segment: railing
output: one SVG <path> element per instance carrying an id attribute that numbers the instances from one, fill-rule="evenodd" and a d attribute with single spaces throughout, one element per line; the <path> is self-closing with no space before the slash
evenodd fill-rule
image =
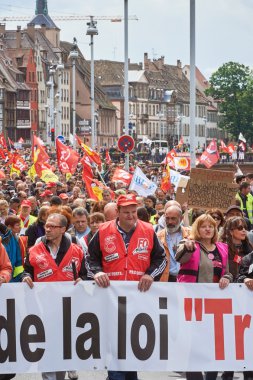
<path id="1" fill-rule="evenodd" d="M 30 107 L 30 103 L 29 100 L 17 100 L 17 108 L 28 108 Z"/>

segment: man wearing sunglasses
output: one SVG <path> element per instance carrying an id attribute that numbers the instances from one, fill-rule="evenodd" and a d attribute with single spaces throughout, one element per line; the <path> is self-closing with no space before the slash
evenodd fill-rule
<path id="1" fill-rule="evenodd" d="M 65 216 L 60 214 L 54 213 L 47 218 L 45 225 L 45 236 L 42 237 L 39 243 L 30 248 L 29 255 L 27 255 L 24 267 L 25 270 L 22 276 L 22 281 L 27 283 L 31 289 L 33 286 L 33 281 L 38 282 L 74 281 L 74 285 L 81 280 L 86 278 L 86 273 L 83 250 L 77 245 L 71 242 L 69 238 L 65 235 L 67 224 L 67 220 Z M 45 380 L 64 380 L 65 376 L 65 371 L 60 372 L 52 372 L 42 373 L 42 378 Z"/>

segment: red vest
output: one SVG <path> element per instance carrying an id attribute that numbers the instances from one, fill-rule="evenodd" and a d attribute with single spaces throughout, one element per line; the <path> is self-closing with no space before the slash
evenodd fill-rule
<path id="1" fill-rule="evenodd" d="M 151 224 L 138 220 L 136 228 L 132 236 L 127 251 L 122 237 L 116 226 L 116 221 L 110 221 L 102 224 L 99 228 L 99 232 L 100 248 L 102 252 L 102 263 L 103 271 L 108 274 L 109 278 L 112 280 L 126 280 L 139 281 L 150 265 L 150 257 L 153 246 L 154 231 Z"/>
<path id="2" fill-rule="evenodd" d="M 30 263 L 34 268 L 34 281 L 36 282 L 40 281 L 41 282 L 73 281 L 74 279 L 72 267 L 72 261 L 75 262 L 77 274 L 80 270 L 81 264 L 83 257 L 83 252 L 81 248 L 75 244 L 72 243 L 69 248 L 58 267 L 55 262 L 43 243 L 41 242 L 29 249 L 29 259 Z"/>

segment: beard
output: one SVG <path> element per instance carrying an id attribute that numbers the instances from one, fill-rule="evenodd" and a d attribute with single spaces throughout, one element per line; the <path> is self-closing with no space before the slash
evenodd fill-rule
<path id="1" fill-rule="evenodd" d="M 167 225 L 166 228 L 167 232 L 171 234 L 176 232 L 178 231 L 180 227 L 180 223 L 176 224 L 178 225 Z"/>

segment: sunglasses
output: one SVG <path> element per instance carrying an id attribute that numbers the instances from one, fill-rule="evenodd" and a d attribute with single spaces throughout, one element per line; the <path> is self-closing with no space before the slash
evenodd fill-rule
<path id="1" fill-rule="evenodd" d="M 246 227 L 241 225 L 240 226 L 233 228 L 236 230 L 243 231 L 241 230 L 246 230 Z"/>
<path id="2" fill-rule="evenodd" d="M 211 217 L 215 220 L 221 220 L 221 218 L 219 216 L 215 215 L 214 215 Z"/>

